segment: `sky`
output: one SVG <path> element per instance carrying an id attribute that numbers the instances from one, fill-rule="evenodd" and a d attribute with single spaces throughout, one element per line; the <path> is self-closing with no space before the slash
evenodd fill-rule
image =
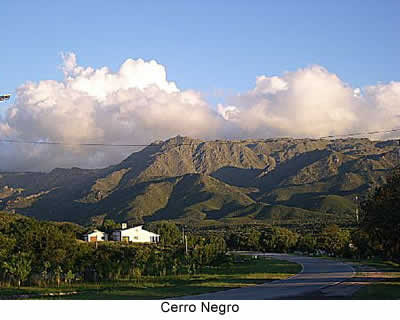
<path id="1" fill-rule="evenodd" d="M 400 1 L 394 1 L 269 1 L 148 1 L 6 1 L 2 2 L 0 58 L 0 93 L 13 93 L 13 99 L 0 105 L 0 138 L 43 141 L 127 143 L 148 143 L 156 139 L 165 139 L 178 134 L 211 139 L 217 138 L 248 137 L 266 138 L 274 136 L 315 137 L 331 134 L 344 134 L 357 130 L 373 130 L 399 127 L 400 101 L 400 21 Z M 49 170 L 57 166 L 103 167 L 120 161 L 133 150 L 108 151 L 66 147 L 16 146 L 2 143 L 0 153 L 0 170 Z M 378 138 L 394 138 L 387 135 Z"/>

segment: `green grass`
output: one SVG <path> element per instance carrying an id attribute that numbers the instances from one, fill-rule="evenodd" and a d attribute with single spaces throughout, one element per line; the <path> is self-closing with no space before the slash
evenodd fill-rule
<path id="1" fill-rule="evenodd" d="M 371 259 L 369 260 L 361 260 L 359 263 L 363 265 L 365 265 L 376 268 L 379 271 L 384 271 L 388 272 L 395 271 L 399 271 L 400 273 L 400 264 L 396 263 L 392 261 L 383 260 L 379 259 Z"/>
<path id="2" fill-rule="evenodd" d="M 360 265 L 372 267 L 376 269 L 377 271 L 390 272 L 400 272 L 400 264 L 392 261 L 384 260 L 383 260 L 379 258 L 367 259 L 363 259 L 359 260 L 347 258 L 340 258 L 324 256 L 321 256 L 317 258 L 320 258 L 334 260 L 348 262 L 352 263 L 355 266 Z"/>
<path id="3" fill-rule="evenodd" d="M 57 297 L 44 297 L 38 296 L 33 298 L 50 299 L 48 298 L 65 299 L 159 299 L 171 297 L 175 297 L 219 291 L 234 288 L 250 286 L 274 280 L 286 278 L 298 273 L 301 269 L 300 265 L 286 261 L 267 259 L 260 259 L 254 260 L 249 257 L 243 257 L 241 262 L 233 263 L 229 263 L 216 267 L 206 267 L 201 270 L 195 275 L 183 275 L 160 277 L 143 277 L 140 282 L 128 281 L 121 281 L 98 283 L 74 284 L 68 287 L 64 287 L 55 289 L 51 288 L 33 288 L 29 287 L 0 289 L 0 299 L 19 294 L 36 294 L 54 292 L 78 291 L 76 295 Z"/>
<path id="4" fill-rule="evenodd" d="M 379 279 L 364 286 L 353 296 L 353 299 L 372 300 L 377 300 L 400 299 L 400 264 L 391 261 L 387 261 L 378 259 L 374 259 L 370 260 L 364 260 L 360 261 L 360 264 L 375 268 L 379 272 L 381 272 L 381 276 L 378 276 Z"/>
<path id="5" fill-rule="evenodd" d="M 327 259 L 338 260 L 352 263 L 353 267 L 357 270 L 356 277 L 358 278 L 365 279 L 364 284 L 352 297 L 352 299 L 359 300 L 385 300 L 400 299 L 400 264 L 392 261 L 383 260 L 379 258 L 360 260 L 326 257 L 322 257 Z M 374 269 L 375 269 L 377 273 L 373 275 L 373 279 L 368 279 L 368 272 L 375 272 Z M 364 271 L 363 266 L 374 268 L 370 271 Z"/>
<path id="6" fill-rule="evenodd" d="M 371 283 L 363 287 L 358 291 L 356 293 L 353 297 L 353 299 L 367 300 L 396 299 L 400 299 L 400 272 L 396 272 L 394 273 L 385 273 L 385 280 L 381 280 L 376 282 Z"/>
<path id="7" fill-rule="evenodd" d="M 28 286 L 24 287 L 19 287 L 21 288 L 13 287 L 0 287 L 0 299 L 4 299 L 8 297 L 11 297 L 19 295 L 39 295 L 37 296 L 44 294 L 64 292 L 68 292 L 77 291 L 75 290 L 77 289 L 72 286 L 71 287 L 61 286 L 60 288 L 54 287 L 41 287 Z"/>

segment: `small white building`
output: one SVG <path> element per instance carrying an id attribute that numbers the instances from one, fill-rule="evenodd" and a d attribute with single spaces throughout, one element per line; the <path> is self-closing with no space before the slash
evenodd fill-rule
<path id="1" fill-rule="evenodd" d="M 112 235 L 112 239 L 115 241 L 143 243 L 158 243 L 160 238 L 160 235 L 151 232 L 146 230 L 142 229 L 142 225 L 130 228 L 124 228 L 125 224 L 122 225 L 123 228 L 120 230 L 113 231 Z"/>
<path id="2" fill-rule="evenodd" d="M 87 242 L 96 242 L 107 241 L 108 239 L 108 235 L 104 232 L 97 230 L 93 230 L 93 231 L 88 233 L 84 235 L 84 240 Z"/>

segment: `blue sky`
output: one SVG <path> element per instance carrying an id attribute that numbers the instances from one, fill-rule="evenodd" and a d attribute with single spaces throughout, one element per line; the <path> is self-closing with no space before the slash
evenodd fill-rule
<path id="1" fill-rule="evenodd" d="M 62 79 L 62 74 L 58 68 L 61 63 L 60 52 L 75 51 L 80 65 L 93 67 L 108 66 L 115 71 L 126 58 L 155 59 L 166 67 L 169 80 L 174 80 L 181 89 L 192 88 L 209 94 L 216 89 L 224 89 L 230 92 L 244 91 L 254 87 L 255 77 L 262 74 L 277 75 L 313 64 L 320 64 L 355 87 L 400 79 L 400 65 L 398 60 L 400 55 L 400 1 L 284 1 L 182 1 L 23 1 L 7 1 L 2 1 L 0 25 L 1 35 L 1 51 L 0 92 L 14 92 L 16 87 L 29 80 Z M 218 103 L 218 98 L 214 97 L 209 100 Z"/>

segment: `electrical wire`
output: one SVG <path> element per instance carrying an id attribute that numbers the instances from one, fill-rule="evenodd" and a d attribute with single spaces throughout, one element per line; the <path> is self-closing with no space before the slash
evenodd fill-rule
<path id="1" fill-rule="evenodd" d="M 154 147 L 161 146 L 163 143 L 139 144 L 119 144 L 97 143 L 71 143 L 65 142 L 43 141 L 31 141 L 27 140 L 5 139 L 0 139 L 0 143 L 28 144 L 39 145 L 77 146 L 90 147 Z M 393 128 L 395 129 L 373 131 L 365 132 L 359 132 L 346 134 L 322 136 L 313 139 L 327 139 L 349 137 L 357 136 L 362 135 L 370 135 L 396 132 L 400 131 L 400 128 Z M 223 141 L 218 140 L 214 141 L 207 141 L 210 142 L 214 142 L 220 144 L 242 143 L 245 141 Z M 193 145 L 190 143 L 178 143 L 174 144 L 168 144 L 168 146 L 172 146 Z M 279 138 L 269 138 L 267 139 L 251 139 L 258 141 L 264 141 Z"/>
<path id="2" fill-rule="evenodd" d="M 361 132 L 338 135 L 334 135 L 324 136 L 319 137 L 319 139 L 335 138 L 342 137 L 347 137 L 363 135 L 371 135 L 383 133 L 388 133 L 400 131 L 400 128 L 393 128 L 395 129 L 383 130 L 379 131 Z"/>
<path id="3" fill-rule="evenodd" d="M 155 145 L 160 145 L 158 144 L 117 144 L 95 143 L 72 143 L 62 142 L 40 141 L 28 141 L 24 140 L 4 139 L 0 139 L 0 142 L 7 143 L 26 144 L 47 145 L 57 145 L 78 146 L 96 146 L 117 147 L 143 147 Z"/>

